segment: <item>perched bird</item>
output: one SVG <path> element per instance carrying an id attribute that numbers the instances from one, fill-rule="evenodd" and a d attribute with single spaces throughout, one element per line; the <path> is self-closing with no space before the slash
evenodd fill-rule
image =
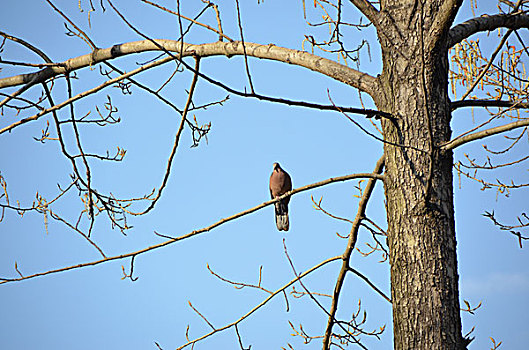
<path id="1" fill-rule="evenodd" d="M 284 194 L 292 189 L 292 184 L 291 179 L 288 173 L 282 169 L 279 163 L 273 163 L 273 171 L 270 177 L 270 193 L 272 199 L 276 198 Z M 276 225 L 279 231 L 288 231 L 289 229 L 288 204 L 291 197 L 287 197 L 275 203 L 275 215 Z"/>

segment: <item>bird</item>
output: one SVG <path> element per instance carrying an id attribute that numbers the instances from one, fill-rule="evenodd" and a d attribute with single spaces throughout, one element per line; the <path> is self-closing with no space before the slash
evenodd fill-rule
<path id="1" fill-rule="evenodd" d="M 273 171 L 270 177 L 270 190 L 271 198 L 273 199 L 281 196 L 292 189 L 292 184 L 290 175 L 285 170 L 281 168 L 280 164 L 276 162 L 273 165 Z M 280 231 L 289 231 L 288 205 L 291 197 L 289 196 L 275 203 L 275 218 L 277 229 Z"/>

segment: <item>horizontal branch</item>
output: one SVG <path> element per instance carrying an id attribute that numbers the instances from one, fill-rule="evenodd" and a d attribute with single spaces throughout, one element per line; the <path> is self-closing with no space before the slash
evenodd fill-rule
<path id="1" fill-rule="evenodd" d="M 449 32 L 448 47 L 452 47 L 470 36 L 479 32 L 490 31 L 500 28 L 507 28 L 515 30 L 522 28 L 529 28 L 529 15 L 520 13 L 514 14 L 499 14 L 490 16 L 486 15 L 468 20 L 451 28 Z"/>
<path id="2" fill-rule="evenodd" d="M 288 192 L 281 196 L 263 203 L 254 207 L 218 221 L 209 226 L 191 232 L 181 236 L 172 238 L 158 244 L 147 247 L 137 251 L 105 258 L 85 263 L 78 264 L 25 276 L 18 278 L 9 279 L 0 277 L 0 284 L 25 280 L 46 275 L 52 274 L 85 267 L 97 265 L 108 262 L 137 256 L 188 238 L 196 236 L 200 234 L 211 230 L 226 223 L 254 212 L 272 204 L 286 197 L 312 189 L 330 184 L 336 182 L 341 182 L 354 179 L 363 178 L 369 178 L 383 180 L 385 176 L 375 173 L 359 173 L 331 178 L 311 184 L 303 186 Z"/>
<path id="3" fill-rule="evenodd" d="M 492 128 L 478 132 L 459 138 L 455 139 L 444 144 L 440 148 L 445 151 L 456 148 L 464 144 L 475 140 L 484 138 L 493 135 L 508 131 L 525 126 L 529 126 L 529 119 L 527 119 Z"/>
<path id="4" fill-rule="evenodd" d="M 160 45 L 165 50 L 178 53 L 182 50 L 181 57 L 193 56 L 206 57 L 219 56 L 223 55 L 229 58 L 236 55 L 244 55 L 245 50 L 247 56 L 278 61 L 304 67 L 325 75 L 373 95 L 376 89 L 375 78 L 371 76 L 336 62 L 307 52 L 281 47 L 271 44 L 267 45 L 245 42 L 243 47 L 242 42 L 218 42 L 195 45 L 172 40 L 158 39 L 153 41 L 147 40 L 126 43 L 103 49 L 96 49 L 92 53 L 67 60 L 60 66 L 52 66 L 34 73 L 24 74 L 0 79 L 0 88 L 16 86 L 32 81 L 39 83 L 52 77 L 122 56 L 141 52 L 160 51 Z"/>
<path id="5" fill-rule="evenodd" d="M 529 103 L 523 103 L 514 101 L 496 100 L 459 100 L 457 101 L 451 102 L 450 106 L 452 111 L 459 108 L 470 107 L 499 107 L 497 108 L 503 107 L 515 109 L 529 109 Z"/>

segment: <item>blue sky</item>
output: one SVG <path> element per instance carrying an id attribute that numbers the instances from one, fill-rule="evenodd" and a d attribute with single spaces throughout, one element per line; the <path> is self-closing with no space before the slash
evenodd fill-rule
<path id="1" fill-rule="evenodd" d="M 351 218 L 357 213 L 356 182 L 351 180 L 295 195 L 290 204 L 291 230 L 285 234 L 276 230 L 271 206 L 191 239 L 136 257 L 134 271 L 138 281 L 122 280 L 121 265 L 129 272 L 129 259 L 1 286 L 0 336 L 6 349 L 30 349 L 155 348 L 155 340 L 166 350 L 184 344 L 187 325 L 191 339 L 210 331 L 209 327 L 188 305 L 188 300 L 218 328 L 237 319 L 268 296 L 262 291 L 247 289 L 237 290 L 209 274 L 206 264 L 222 276 L 241 282 L 256 283 L 262 266 L 262 286 L 273 291 L 295 277 L 283 249 L 283 237 L 298 272 L 307 270 L 325 259 L 342 254 L 346 243 L 334 233 L 347 234 L 349 227 L 314 210 L 311 195 L 333 214 Z M 102 217 L 98 218 L 92 237 L 109 256 L 134 251 L 163 241 L 153 231 L 178 236 L 269 200 L 268 179 L 276 160 L 292 175 L 294 187 L 345 174 L 372 171 L 383 147 L 339 114 L 278 105 L 231 96 L 227 103 L 194 113 L 200 123 L 213 123 L 207 141 L 192 149 L 190 130 L 185 130 L 164 194 L 154 210 L 142 218 L 130 217 L 131 230 L 124 236 Z M 483 305 L 474 316 L 463 313 L 463 333 L 476 326 L 471 350 L 491 347 L 489 336 L 504 342 L 503 349 L 524 349 L 529 340 L 527 331 L 529 279 L 527 250 L 519 248 L 516 238 L 495 228 L 482 214 L 494 210 L 503 221 L 511 222 L 527 208 L 526 190 L 512 191 L 508 198 L 492 190 L 481 191 L 478 183 L 454 177 L 461 300 Z M 107 127 L 82 126 L 81 139 L 87 152 L 114 152 L 117 145 L 128 150 L 122 163 L 90 162 L 96 188 L 124 197 L 139 197 L 160 185 L 180 116 L 151 96 L 133 86 L 131 95 L 123 96 L 117 88 L 110 88 L 75 105 L 78 116 L 104 104 L 109 94 L 123 122 Z M 9 210 L 0 224 L 0 277 L 16 277 L 15 262 L 23 275 L 99 259 L 98 252 L 76 233 L 50 219 L 46 233 L 43 216 L 29 212 L 22 218 Z M 72 168 L 54 141 L 36 142 L 51 115 L 0 136 L 0 172 L 7 182 L 11 201 L 19 200 L 22 206 L 30 206 L 37 192 L 50 200 L 57 192 L 57 184 L 66 185 Z M 276 349 L 289 343 L 296 348 L 321 348 L 318 338 L 306 346 L 299 337 L 293 337 L 288 321 L 312 335 L 323 333 L 328 317 L 307 298 L 289 298 L 290 311 L 286 314 L 284 298 L 279 296 L 238 326 L 245 345 L 257 349 Z M 251 59 L 250 68 L 257 93 L 328 104 L 327 89 L 337 104 L 359 106 L 358 91 L 313 72 L 290 65 Z M 63 20 L 45 4 L 19 0 L 6 5 L 0 13 L 0 29 L 35 44 L 57 62 L 88 53 L 88 46 L 77 38 L 65 37 Z M 300 49 L 304 34 L 326 30 L 306 28 L 301 2 L 268 1 L 258 5 L 256 1 L 241 3 L 245 40 Z M 362 299 L 362 308 L 368 311 L 367 330 L 387 325 L 381 340 L 366 338 L 362 341 L 371 349 L 390 349 L 392 342 L 390 305 L 352 274 L 346 280 L 337 316 L 347 318 Z M 91 13 L 91 30 L 87 21 L 87 11 L 80 13 L 76 1 L 56 1 L 56 5 L 71 16 L 101 48 L 141 39 L 124 26 L 109 8 Z M 178 22 L 140 2 L 115 1 L 135 25 L 150 37 L 178 39 Z M 202 59 L 203 72 L 241 91 L 248 87 L 242 57 Z M 355 251 L 352 264 L 389 295 L 388 265 L 379 263 L 380 256 L 363 257 Z M 370 39 L 370 54 L 362 52 L 360 68 L 374 75 L 380 72 L 379 48 L 372 29 L 350 33 L 351 46 Z M 331 293 L 340 265 L 332 262 L 305 280 L 313 292 Z M 456 136 L 489 117 L 478 110 L 463 109 L 454 113 L 453 130 Z M 192 75 L 186 72 L 178 75 L 162 93 L 183 108 Z M 386 226 L 382 186 L 378 183 L 366 214 L 380 225 Z M 199 80 L 194 100 L 197 105 L 223 99 L 228 93 Z M 82 207 L 74 192 L 52 208 L 56 213 L 75 221 Z M 232 328 L 207 340 L 195 349 L 239 347 Z M 234 1 L 220 5 L 225 33 L 234 38 L 239 38 Z M 144 84 L 159 87 L 176 68 L 170 64 L 135 77 Z M 104 82 L 97 69 L 80 71 L 74 83 L 74 94 Z M 8 41 L 1 56 L 6 60 L 40 62 L 37 56 Z M 488 179 L 527 181 L 527 165 L 495 172 Z M 483 160 L 482 140 L 455 151 L 455 160 L 466 154 Z M 124 71 L 136 68 L 136 63 L 153 58 L 153 53 L 114 61 Z M 196 43 L 216 41 L 216 35 L 195 28 L 185 40 Z M 202 3 L 198 1 L 182 1 L 182 12 L 193 16 Z M 493 51 L 498 40 L 493 34 L 481 38 L 484 50 Z M 65 85 L 61 81 L 54 90 L 56 103 L 66 99 Z M 2 65 L 1 78 L 29 70 Z M 1 128 L 20 118 L 6 110 L 0 121 Z M 527 154 L 527 140 L 504 159 Z M 497 150 L 507 143 L 501 135 L 486 142 Z M 456 23 L 471 17 L 470 4 L 465 3 Z M 367 231 L 361 231 L 358 248 L 371 241 Z M 355 120 L 374 131 L 368 120 L 355 116 Z M 212 11 L 204 16 L 206 23 L 216 24 Z M 69 148 L 75 149 L 71 133 L 67 132 Z M 37 97 L 41 90 L 34 88 L 26 96 Z M 366 107 L 373 107 L 369 97 L 363 96 Z M 175 2 L 162 2 L 173 10 Z M 65 109 L 59 117 L 70 117 Z M 313 10 L 308 17 L 317 20 Z"/>

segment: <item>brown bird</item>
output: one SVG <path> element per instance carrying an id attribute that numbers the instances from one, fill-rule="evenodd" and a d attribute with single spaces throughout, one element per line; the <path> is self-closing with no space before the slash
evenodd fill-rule
<path id="1" fill-rule="evenodd" d="M 292 183 L 289 174 L 280 167 L 279 163 L 273 163 L 273 171 L 270 177 L 270 193 L 272 199 L 276 198 L 284 194 L 292 189 Z M 275 215 L 276 225 L 279 231 L 288 231 L 289 229 L 288 204 L 291 197 L 287 197 L 275 203 Z"/>

